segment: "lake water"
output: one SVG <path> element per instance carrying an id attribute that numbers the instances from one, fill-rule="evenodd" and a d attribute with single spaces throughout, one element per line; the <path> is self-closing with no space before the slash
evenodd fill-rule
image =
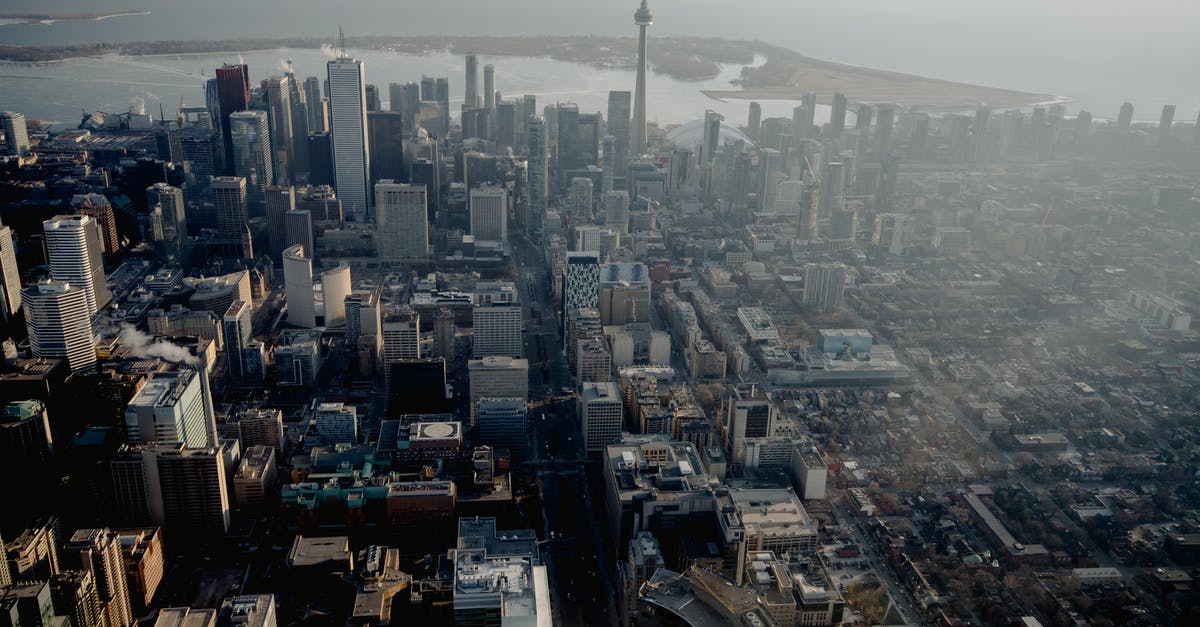
<path id="1" fill-rule="evenodd" d="M 1193 32 L 1200 19 L 1200 3 L 1190 0 L 1052 0 L 858 0 L 850 4 L 819 0 L 650 0 L 656 17 L 650 35 L 690 35 L 762 40 L 820 58 L 946 79 L 1076 98 L 1070 112 L 1084 107 L 1100 118 L 1114 117 L 1122 101 L 1133 101 L 1137 119 L 1156 120 L 1162 104 L 1178 105 L 1177 121 L 1192 121 L 1200 107 L 1200 39 Z M 477 0 L 203 0 L 117 0 L 99 6 L 99 0 L 3 0 L 4 11 L 150 11 L 146 14 L 102 20 L 0 25 L 0 43 L 54 45 L 87 42 L 305 35 L 335 38 L 338 24 L 349 34 L 396 35 L 436 34 L 495 35 L 578 34 L 633 35 L 632 12 L 638 0 L 509 0 L 500 3 Z M 633 88 L 622 74 L 558 67 L 544 80 L 535 80 L 529 91 L 571 91 L 595 84 L 600 90 Z M 94 79 L 80 87 L 116 84 L 131 74 L 116 64 L 68 63 L 41 70 L 51 80 Z M 452 88 L 461 89 L 461 71 L 375 62 L 366 54 L 369 81 L 385 85 L 390 73 L 449 75 Z M 681 92 L 668 95 L 687 104 L 679 113 L 673 103 L 658 104 L 661 120 L 697 118 L 706 105 L 694 105 L 691 83 Z M 86 108 L 123 104 L 106 88 L 96 90 L 91 101 L 60 90 L 46 90 L 46 99 L 61 103 L 87 100 Z M 506 64 L 514 82 L 527 75 L 536 79 L 541 62 L 495 60 L 498 72 Z M 152 71 L 140 77 L 148 90 L 184 81 Z M 0 106 L 15 108 L 8 78 L 0 76 Z M 34 73 L 0 65 L 0 74 L 26 76 Z M 254 78 L 265 76 L 269 67 L 252 63 Z M 578 93 L 570 97 L 584 105 L 590 94 Z M 502 94 L 522 91 L 499 82 Z M 680 87 L 657 78 L 661 86 Z"/>
<path id="2" fill-rule="evenodd" d="M 170 117 L 182 101 L 192 106 L 203 105 L 203 83 L 221 63 L 245 61 L 254 81 L 283 70 L 285 60 L 291 60 L 299 77 L 314 75 L 324 77 L 327 57 L 319 50 L 282 49 L 236 53 L 127 57 L 118 55 L 40 64 L 0 63 L 0 81 L 4 86 L 2 107 L 25 112 L 27 117 L 74 123 L 83 109 L 122 112 L 131 109 L 143 109 L 158 118 L 160 103 Z M 491 63 L 496 67 L 496 84 L 503 97 L 536 94 L 540 108 L 556 102 L 576 102 L 582 111 L 606 111 L 609 90 L 632 90 L 635 78 L 633 71 L 594 68 L 542 58 L 480 57 L 480 65 Z M 701 81 L 680 81 L 651 73 L 647 87 L 648 120 L 667 124 L 702 118 L 706 109 L 714 109 L 736 124 L 745 122 L 749 102 L 741 100 L 717 101 L 704 96 L 699 90 L 729 88 L 729 81 L 739 75 L 740 65 L 724 66 L 718 78 Z M 350 50 L 351 54 L 364 61 L 367 81 L 380 86 L 386 109 L 387 83 L 419 81 L 422 75 L 451 78 L 451 106 L 456 115 L 463 98 L 464 58 L 444 52 L 425 55 L 408 55 L 372 50 Z M 791 116 L 794 101 L 763 101 L 764 116 Z"/>

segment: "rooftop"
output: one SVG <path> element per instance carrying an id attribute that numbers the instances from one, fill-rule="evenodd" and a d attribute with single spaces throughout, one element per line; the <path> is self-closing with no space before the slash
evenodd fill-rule
<path id="1" fill-rule="evenodd" d="M 335 565 L 339 563 L 351 563 L 352 558 L 349 546 L 349 540 L 347 536 L 317 537 L 296 536 L 288 556 L 288 562 L 290 566 L 296 568 L 326 565 Z"/>

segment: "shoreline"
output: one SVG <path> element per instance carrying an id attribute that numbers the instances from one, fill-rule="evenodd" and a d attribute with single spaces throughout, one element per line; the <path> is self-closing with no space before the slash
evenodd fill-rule
<path id="1" fill-rule="evenodd" d="M 100 21 L 113 18 L 149 15 L 151 10 L 129 10 L 100 13 L 72 12 L 55 13 L 17 12 L 6 13 L 0 12 L 0 26 L 37 25 L 50 25 L 58 22 L 69 21 Z"/>
<path id="2" fill-rule="evenodd" d="M 806 91 L 817 91 L 819 102 L 830 103 L 834 92 L 841 92 L 857 103 L 893 103 L 918 110 L 960 110 L 983 104 L 997 108 L 1027 107 L 1048 102 L 1073 102 L 1064 96 L 957 82 L 818 59 L 763 42 L 709 38 L 663 38 L 669 45 L 651 48 L 652 72 L 681 81 L 711 80 L 728 66 L 741 67 L 740 78 L 731 81 L 730 88 L 701 90 L 706 97 L 715 100 L 799 100 Z M 552 36 L 503 37 L 491 36 L 438 36 L 400 37 L 374 36 L 356 38 L 347 43 L 349 48 L 387 52 L 400 55 L 461 54 L 471 51 L 484 56 L 519 58 L 546 58 L 602 70 L 632 67 L 636 44 L 633 37 L 586 36 L 582 37 Z M 83 59 L 101 59 L 107 56 L 150 57 L 224 55 L 286 49 L 313 50 L 329 44 L 326 39 L 315 37 L 293 37 L 256 40 L 245 39 L 135 42 L 54 47 L 0 45 L 0 61 L 19 63 L 45 63 Z M 755 65 L 761 55 L 765 62 Z"/>

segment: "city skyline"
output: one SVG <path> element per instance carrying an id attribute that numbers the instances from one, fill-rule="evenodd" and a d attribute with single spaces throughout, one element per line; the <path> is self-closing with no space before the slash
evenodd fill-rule
<path id="1" fill-rule="evenodd" d="M 991 81 L 1011 59 L 991 59 L 995 30 L 1037 52 L 1060 26 L 1062 7 L 950 7 L 940 0 L 881 6 L 828 25 L 824 5 L 799 21 L 790 3 L 662 0 L 579 6 L 565 29 L 562 5 L 480 5 L 416 39 L 403 34 L 460 1 L 427 7 L 387 38 L 363 36 L 396 12 L 374 0 L 332 8 L 309 0 L 228 8 L 160 3 L 149 12 L 0 15 L 0 42 L 42 27 L 43 46 L 0 46 L 0 56 L 58 62 L 9 64 L 12 99 L 0 116 L 0 461 L 12 505 L 0 521 L 0 623 L 52 625 L 503 625 L 848 627 L 854 625 L 1189 625 L 1200 621 L 1200 423 L 1200 274 L 1200 99 L 1177 79 L 1164 89 L 1153 66 L 1132 83 L 1122 76 L 1138 33 L 1075 49 L 1076 31 L 1055 38 L 1058 51 L 1026 66 L 1028 81 Z M 979 40 L 955 49 L 935 78 L 827 62 L 772 43 L 784 21 L 798 42 L 868 56 L 895 39 L 874 30 L 882 18 L 907 40 L 892 55 L 900 67 L 947 41 Z M 227 43 L 266 7 L 277 9 L 245 53 Z M 1107 68 L 1113 84 L 1074 103 L 1060 96 Z M 81 110 L 79 122 L 43 124 L 38 110 Z M 105 46 L 60 37 L 84 29 L 115 35 Z M 209 40 L 170 39 L 180 15 Z M 162 40 L 147 44 L 117 32 L 141 24 Z M 1066 57 L 1077 79 L 1045 87 Z M 434 37 L 487 21 L 487 35 Z M 319 37 L 281 41 L 282 32 L 319 27 Z M 1069 23 L 1084 32 L 1100 23 L 1090 11 Z M 620 36 L 569 37 L 572 28 L 606 31 Z M 1158 37 L 1180 30 L 1176 14 Z M 524 37 L 506 37 L 518 17 Z"/>

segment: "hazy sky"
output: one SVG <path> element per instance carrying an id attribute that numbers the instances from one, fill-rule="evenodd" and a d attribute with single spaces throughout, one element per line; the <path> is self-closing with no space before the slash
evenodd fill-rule
<path id="1" fill-rule="evenodd" d="M 656 19 L 651 35 L 689 35 L 766 40 L 816 57 L 967 82 L 1074 96 L 1103 103 L 1105 109 L 1125 98 L 1147 106 L 1138 117 L 1164 102 L 1177 102 L 1181 115 L 1200 104 L 1200 39 L 1194 30 L 1200 22 L 1200 2 L 1191 0 L 831 0 L 651 0 Z M 101 8 L 151 10 L 151 16 L 82 23 L 0 27 L 0 43 L 38 43 L 304 35 L 336 35 L 336 25 L 343 24 L 348 34 L 633 34 L 632 13 L 639 0 L 202 0 L 3 0 L 3 11 L 97 10 Z"/>

